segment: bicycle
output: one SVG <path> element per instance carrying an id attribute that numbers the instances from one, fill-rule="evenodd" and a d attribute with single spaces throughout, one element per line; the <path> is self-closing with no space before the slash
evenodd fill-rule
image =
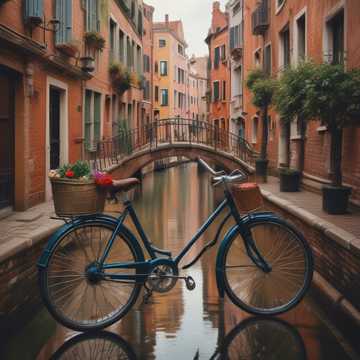
<path id="1" fill-rule="evenodd" d="M 225 198 L 204 223 L 193 237 L 174 258 L 169 251 L 157 248 L 149 240 L 130 201 L 124 196 L 124 210 L 118 218 L 102 214 L 71 219 L 51 237 L 38 262 L 40 291 L 43 300 L 51 315 L 63 325 L 77 331 L 85 331 L 102 329 L 109 326 L 124 316 L 133 307 L 143 286 L 145 290 L 144 302 L 155 292 L 165 293 L 171 290 L 178 280 L 184 280 L 188 290 L 195 289 L 195 282 L 191 276 L 180 276 L 179 263 L 214 221 L 227 209 L 227 213 L 221 222 L 213 240 L 205 245 L 193 261 L 181 268 L 186 269 L 195 264 L 206 251 L 217 243 L 222 230 L 230 218 L 234 219 L 235 223 L 225 235 L 218 250 L 216 261 L 216 281 L 220 297 L 228 296 L 232 302 L 247 312 L 257 315 L 276 315 L 289 310 L 299 303 L 310 286 L 313 273 L 313 259 L 311 250 L 304 238 L 294 227 L 271 212 L 252 212 L 240 215 L 231 188 L 248 177 L 238 169 L 227 176 L 223 171 L 217 173 L 205 162 L 199 158 L 199 162 L 212 174 L 215 186 L 223 185 Z M 115 180 L 110 192 L 114 195 L 119 192 L 124 194 L 140 182 L 136 179 Z M 123 224 L 128 217 L 135 227 L 139 239 Z"/>

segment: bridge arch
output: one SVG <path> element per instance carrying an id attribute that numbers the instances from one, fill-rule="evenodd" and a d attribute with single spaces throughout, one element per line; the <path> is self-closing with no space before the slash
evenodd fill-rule
<path id="1" fill-rule="evenodd" d="M 250 145 L 242 138 L 208 123 L 194 120 L 176 118 L 174 119 L 159 120 L 141 128 L 120 132 L 118 136 L 111 139 L 96 143 L 96 151 L 91 154 L 90 160 L 97 169 L 105 170 L 111 173 L 117 178 L 124 178 L 131 177 L 144 167 L 152 162 L 166 158 L 183 156 L 193 161 L 200 157 L 210 163 L 216 164 L 226 169 L 231 170 L 239 168 L 249 174 L 254 173 L 254 164 L 257 154 Z"/>

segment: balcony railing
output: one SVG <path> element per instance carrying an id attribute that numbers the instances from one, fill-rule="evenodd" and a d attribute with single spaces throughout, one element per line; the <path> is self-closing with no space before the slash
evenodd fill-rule
<path id="1" fill-rule="evenodd" d="M 256 9 L 252 14 L 252 33 L 255 35 L 263 35 L 267 30 L 269 26 L 269 13 L 268 0 L 262 0 L 261 2 Z"/>

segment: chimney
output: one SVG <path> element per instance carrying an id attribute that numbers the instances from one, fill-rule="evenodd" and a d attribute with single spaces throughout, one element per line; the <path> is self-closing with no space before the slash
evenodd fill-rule
<path id="1" fill-rule="evenodd" d="M 167 26 L 169 22 L 169 16 L 167 13 L 165 16 L 165 22 Z"/>
<path id="2" fill-rule="evenodd" d="M 218 1 L 214 1 L 213 4 L 213 10 L 220 10 L 220 2 Z"/>

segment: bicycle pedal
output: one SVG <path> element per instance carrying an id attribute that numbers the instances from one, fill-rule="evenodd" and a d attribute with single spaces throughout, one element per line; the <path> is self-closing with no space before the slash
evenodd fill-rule
<path id="1" fill-rule="evenodd" d="M 195 289 L 196 285 L 195 281 L 194 280 L 191 276 L 189 276 L 185 279 L 185 283 L 188 290 L 191 291 Z"/>

